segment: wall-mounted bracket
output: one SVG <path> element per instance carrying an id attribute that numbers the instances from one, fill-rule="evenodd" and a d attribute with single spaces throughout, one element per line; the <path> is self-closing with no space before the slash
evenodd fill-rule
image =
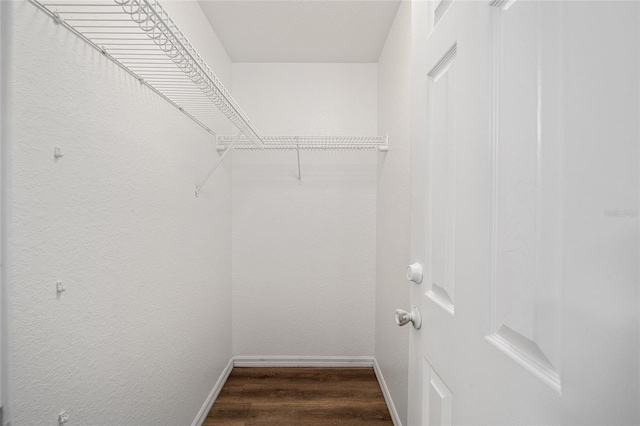
<path id="1" fill-rule="evenodd" d="M 384 138 L 384 144 L 378 146 L 378 151 L 381 152 L 388 152 L 389 148 L 389 142 L 388 133 Z"/>
<path id="2" fill-rule="evenodd" d="M 217 168 L 222 162 L 227 154 L 232 151 L 240 135 L 238 135 L 230 145 L 226 146 L 226 149 L 212 168 L 196 187 L 195 194 L 196 197 L 199 197 L 200 191 Z M 216 135 L 216 143 L 218 139 Z M 219 151 L 219 145 L 217 145 L 218 149 Z"/>

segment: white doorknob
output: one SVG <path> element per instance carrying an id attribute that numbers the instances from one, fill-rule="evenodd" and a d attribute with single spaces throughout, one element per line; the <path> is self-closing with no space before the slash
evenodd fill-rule
<path id="1" fill-rule="evenodd" d="M 413 263 L 407 267 L 406 274 L 406 278 L 410 281 L 420 284 L 423 278 L 423 268 L 421 264 L 419 263 Z"/>
<path id="2" fill-rule="evenodd" d="M 398 326 L 403 326 L 411 322 L 415 329 L 420 330 L 422 321 L 420 311 L 418 307 L 414 305 L 410 313 L 406 311 L 398 308 L 395 312 L 395 319 Z"/>

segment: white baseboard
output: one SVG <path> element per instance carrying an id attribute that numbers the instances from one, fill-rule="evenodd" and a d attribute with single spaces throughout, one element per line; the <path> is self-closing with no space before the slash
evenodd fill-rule
<path id="1" fill-rule="evenodd" d="M 192 423 L 192 426 L 201 426 L 219 394 L 221 391 L 234 366 L 233 358 L 231 358 L 213 388 L 196 417 Z"/>
<path id="2" fill-rule="evenodd" d="M 373 368 L 379 383 L 385 400 L 391 416 L 394 426 L 402 426 L 399 416 L 392 399 L 390 393 L 383 376 L 378 362 L 374 358 Z"/>
<path id="3" fill-rule="evenodd" d="M 374 364 L 374 358 L 369 356 L 351 357 L 310 356 L 237 356 L 233 358 L 233 365 L 239 367 L 372 367 Z"/>

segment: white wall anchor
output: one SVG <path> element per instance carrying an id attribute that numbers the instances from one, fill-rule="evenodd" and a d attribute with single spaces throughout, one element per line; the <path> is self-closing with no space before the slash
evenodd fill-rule
<path id="1" fill-rule="evenodd" d="M 58 423 L 61 424 L 67 423 L 69 420 L 69 414 L 65 411 L 63 411 L 58 414 Z"/>
<path id="2" fill-rule="evenodd" d="M 62 152 L 60 147 L 55 147 L 54 152 L 54 158 L 59 159 L 57 158 L 61 158 L 65 155 Z"/>
<path id="3" fill-rule="evenodd" d="M 60 293 L 65 291 L 66 290 L 65 286 L 64 286 L 62 281 L 57 281 L 56 284 L 56 289 L 57 293 Z"/>

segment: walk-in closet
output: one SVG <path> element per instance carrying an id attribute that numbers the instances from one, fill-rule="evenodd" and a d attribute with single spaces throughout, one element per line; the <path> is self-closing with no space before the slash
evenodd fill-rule
<path id="1" fill-rule="evenodd" d="M 0 401 L 0 426 L 57 425 L 302 425 L 638 424 L 640 420 L 640 200 L 640 3 L 634 1 L 428 0 L 0 0 Z M 287 409 L 276 418 L 271 400 L 249 404 L 247 397 L 267 395 Z M 215 400 L 226 422 L 213 418 Z"/>

